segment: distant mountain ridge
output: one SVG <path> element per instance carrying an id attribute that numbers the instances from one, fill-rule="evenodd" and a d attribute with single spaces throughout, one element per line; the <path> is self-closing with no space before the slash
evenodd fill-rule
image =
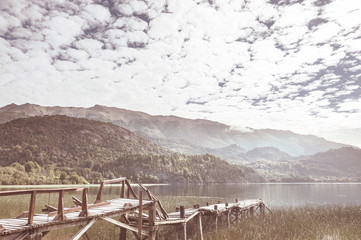
<path id="1" fill-rule="evenodd" d="M 12 119 L 34 116 L 55 115 L 63 115 L 80 118 L 85 118 L 112 123 L 130 130 L 141 136 L 146 138 L 171 150 L 187 154 L 220 152 L 220 149 L 224 149 L 232 146 L 237 146 L 245 151 L 249 151 L 255 148 L 272 147 L 276 148 L 292 156 L 308 155 L 348 146 L 344 144 L 332 142 L 316 136 L 296 134 L 290 131 L 267 129 L 251 129 L 247 132 L 243 132 L 233 129 L 228 125 L 212 121 L 199 119 L 194 120 L 173 116 L 153 116 L 146 113 L 133 111 L 112 107 L 108 107 L 97 105 L 89 108 L 69 107 L 47 107 L 31 104 L 15 105 L 17 104 L 10 104 L 0 109 L 0 122 L 6 122 Z M 236 163 L 236 159 L 232 159 L 226 158 L 231 161 Z M 225 157 L 221 153 L 219 157 Z"/>
<path id="2" fill-rule="evenodd" d="M 125 176 L 132 180 L 145 182 L 182 183 L 232 182 L 261 181 L 262 178 L 249 168 L 233 165 L 210 154 L 191 156 L 187 156 L 169 151 L 139 136 L 128 130 L 113 124 L 81 118 L 74 118 L 61 115 L 53 116 L 40 116 L 17 119 L 0 125 L 0 184 L 28 184 L 75 183 L 98 182 L 105 178 L 112 178 L 120 176 Z"/>

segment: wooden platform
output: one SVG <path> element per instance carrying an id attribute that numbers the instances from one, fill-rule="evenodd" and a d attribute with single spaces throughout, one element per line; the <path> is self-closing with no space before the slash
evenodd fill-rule
<path id="1" fill-rule="evenodd" d="M 56 229 L 65 228 L 70 226 L 85 225 L 93 219 L 97 219 L 107 217 L 112 217 L 124 214 L 139 209 L 139 200 L 135 199 L 123 199 L 119 198 L 105 202 L 110 204 L 93 208 L 89 208 L 88 212 L 89 212 L 88 216 L 83 217 L 79 217 L 81 210 L 70 213 L 65 213 L 65 220 L 54 220 L 55 216 L 50 213 L 48 214 L 35 214 L 33 220 L 33 225 L 27 225 L 28 218 L 22 218 L 0 219 L 0 225 L 3 227 L 0 231 L 0 239 L 15 239 L 20 235 L 17 233 L 22 233 L 22 232 L 36 229 L 39 232 L 45 232 L 50 231 Z M 154 201 L 150 200 L 143 200 L 142 208 L 146 209 L 150 205 L 154 204 Z"/>
<path id="2" fill-rule="evenodd" d="M 0 240 L 39 240 L 53 230 L 77 226 L 81 229 L 70 240 L 76 240 L 82 237 L 88 240 L 92 238 L 87 236 L 86 232 L 96 221 L 101 220 L 106 221 L 120 228 L 119 240 L 126 240 L 128 231 L 132 232 L 137 240 L 145 240 L 143 239 L 155 240 L 157 232 L 159 227 L 172 225 L 181 230 L 174 232 L 174 238 L 187 240 L 187 223 L 193 219 L 197 219 L 197 239 L 203 240 L 203 227 L 206 226 L 217 231 L 218 226 L 228 225 L 239 222 L 255 215 L 258 209 L 259 215 L 264 216 L 266 207 L 262 200 L 258 199 L 238 201 L 237 198 L 234 203 L 220 203 L 203 206 L 197 204 L 190 208 L 179 207 L 176 212 L 167 213 L 160 202 L 147 188 L 140 184 L 138 195 L 135 193 L 127 179 L 123 178 L 116 178 L 118 179 L 106 180 L 101 183 L 96 199 L 94 203 L 88 204 L 88 188 L 47 189 L 23 190 L 0 192 L 0 196 L 14 196 L 27 194 L 31 194 L 28 211 L 21 213 L 18 217 L 6 219 L 0 219 Z M 59 193 L 58 207 L 46 206 L 45 213 L 35 213 L 36 196 L 43 193 Z M 102 195 L 104 184 L 111 184 L 121 182 L 121 189 L 120 198 L 104 201 L 102 199 Z M 72 191 L 82 191 L 82 200 L 72 197 L 75 206 L 71 208 L 64 208 L 64 192 L 68 192 Z M 147 194 L 149 200 L 143 200 L 143 191 Z M 143 210 L 147 210 L 147 214 L 143 213 Z M 207 222 L 202 224 L 203 219 Z"/>

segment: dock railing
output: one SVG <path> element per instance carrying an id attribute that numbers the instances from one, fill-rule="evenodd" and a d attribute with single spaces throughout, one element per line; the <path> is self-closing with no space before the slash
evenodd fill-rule
<path id="1" fill-rule="evenodd" d="M 102 202 L 102 198 L 104 186 L 106 184 L 121 183 L 121 187 L 120 198 L 125 198 L 125 186 L 127 186 L 127 198 L 130 198 L 130 193 L 135 199 L 139 199 L 138 198 L 136 194 L 132 188 L 129 182 L 125 177 L 120 177 L 122 178 L 118 178 L 109 180 L 105 180 L 101 182 L 97 195 L 96 199 L 94 203 L 98 203 Z"/>
<path id="2" fill-rule="evenodd" d="M 4 196 L 8 196 L 25 195 L 30 194 L 29 211 L 22 214 L 22 217 L 26 217 L 26 215 L 28 219 L 27 224 L 29 225 L 33 224 L 33 219 L 35 210 L 36 198 L 37 194 L 49 193 L 57 193 L 59 194 L 58 201 L 57 216 L 53 219 L 56 220 L 64 220 L 64 192 L 78 191 L 82 191 L 82 214 L 87 215 L 88 213 L 88 203 L 87 199 L 88 188 L 63 188 L 61 189 L 42 189 L 26 190 L 22 190 L 6 191 L 0 192 L 0 197 Z"/>

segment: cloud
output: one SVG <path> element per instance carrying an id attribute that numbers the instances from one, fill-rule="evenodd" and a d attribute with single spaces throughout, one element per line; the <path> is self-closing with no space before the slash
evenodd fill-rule
<path id="1" fill-rule="evenodd" d="M 324 134 L 331 137 L 343 136 L 340 129 L 356 129 L 360 115 L 357 107 L 360 103 L 361 55 L 359 31 L 361 8 L 361 3 L 350 0 L 337 0 L 324 4 L 315 4 L 310 1 L 276 1 L 256 0 L 252 1 L 150 0 L 101 1 L 97 0 L 59 1 L 20 1 L 2 0 L 0 9 L 0 104 L 32 102 L 44 105 L 63 105 L 86 106 L 101 104 L 143 111 L 153 114 L 171 114 L 194 118 L 207 118 L 233 125 L 249 126 L 255 128 L 270 128 L 289 129 L 302 133 Z M 334 135 L 326 129 L 333 129 Z"/>

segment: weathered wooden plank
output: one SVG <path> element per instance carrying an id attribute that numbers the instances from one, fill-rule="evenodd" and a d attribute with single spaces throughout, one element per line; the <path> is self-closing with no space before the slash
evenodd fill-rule
<path id="1" fill-rule="evenodd" d="M 103 217 L 100 219 L 102 219 L 111 223 L 118 226 L 129 230 L 137 233 L 138 232 L 138 228 L 133 227 L 126 224 L 118 221 L 114 219 L 107 217 Z M 142 235 L 148 236 L 147 232 L 143 230 L 142 231 Z"/>
<path id="2" fill-rule="evenodd" d="M 139 194 L 138 192 L 139 198 L 139 211 L 138 216 L 139 214 L 138 225 L 138 238 L 142 239 L 142 225 L 143 215 L 142 217 L 143 207 L 142 209 L 143 201 L 142 203 L 143 199 L 142 190 L 139 190 Z"/>
<path id="3" fill-rule="evenodd" d="M 2 191 L 0 192 L 0 196 L 12 196 L 19 195 L 30 194 L 34 191 L 36 191 L 38 194 L 43 193 L 55 193 L 61 191 L 61 190 L 65 192 L 72 191 L 80 191 L 84 189 L 82 188 L 65 188 L 57 189 L 53 188 L 55 189 L 43 189 L 25 190 L 20 190 L 6 191 Z"/>
<path id="4" fill-rule="evenodd" d="M 77 206 L 79 207 L 67 208 L 69 209 L 64 209 L 64 214 L 76 212 L 82 210 L 82 206 Z M 112 203 L 110 202 L 104 202 L 100 203 L 92 204 L 88 205 L 88 209 L 99 207 L 107 205 L 109 205 Z M 54 216 L 58 213 L 56 212 L 51 212 L 47 215 L 50 216 Z M 110 208 L 109 208 L 110 210 L 112 209 Z"/>
<path id="5" fill-rule="evenodd" d="M 22 240 L 26 238 L 26 237 L 30 235 L 30 233 L 29 232 L 25 232 L 21 234 L 16 238 L 14 239 L 17 240 Z"/>
<path id="6" fill-rule="evenodd" d="M 77 234 L 70 239 L 73 240 L 78 240 L 92 225 L 98 220 L 95 218 L 93 219 L 86 225 L 80 230 L 79 230 Z"/>

